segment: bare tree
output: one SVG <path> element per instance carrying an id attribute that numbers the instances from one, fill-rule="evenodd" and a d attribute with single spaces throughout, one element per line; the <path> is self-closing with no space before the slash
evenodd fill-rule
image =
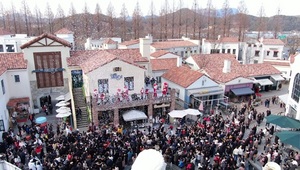
<path id="1" fill-rule="evenodd" d="M 266 32 L 266 26 L 265 11 L 263 5 L 264 4 L 262 4 L 258 12 L 258 17 L 259 17 L 257 25 L 258 36 L 257 39 L 260 39 L 261 37 L 261 33 L 263 36 L 264 32 L 265 30 Z"/>
<path id="2" fill-rule="evenodd" d="M 274 23 L 273 21 L 274 27 L 274 38 L 276 39 L 278 38 L 278 34 L 281 30 L 282 19 L 280 18 L 282 18 L 281 15 L 281 11 L 279 7 L 277 8 L 277 12 L 276 16 L 273 17 Z"/>
<path id="3" fill-rule="evenodd" d="M 198 39 L 201 40 L 203 38 L 202 35 L 203 23 L 204 25 L 203 18 L 204 18 L 203 15 L 203 10 L 202 9 L 198 9 L 198 16 L 199 14 L 198 19 Z"/>
<path id="4" fill-rule="evenodd" d="M 3 5 L 1 1 L 0 3 L 0 16 L 2 20 L 2 26 L 5 30 L 6 29 L 5 16 L 5 10 Z"/>
<path id="5" fill-rule="evenodd" d="M 26 33 L 28 35 L 30 35 L 29 30 L 29 20 L 28 22 L 29 19 L 28 18 L 29 8 L 26 2 L 26 0 L 22 0 L 21 5 L 22 3 L 22 10 L 24 18 L 25 23 Z"/>
<path id="6" fill-rule="evenodd" d="M 11 12 L 13 21 L 14 33 L 18 33 L 17 27 L 16 14 L 16 10 L 14 5 L 12 1 L 11 6 Z"/>
<path id="7" fill-rule="evenodd" d="M 128 13 L 125 3 L 123 3 L 120 15 L 121 21 L 121 30 L 122 28 L 121 32 L 121 36 L 122 40 L 126 40 L 127 30 L 127 21 Z"/>
<path id="8" fill-rule="evenodd" d="M 73 3 L 71 2 L 69 10 L 70 22 L 72 23 L 70 23 L 72 28 L 72 32 L 73 30 L 75 33 L 74 38 L 76 38 L 76 34 L 77 30 L 76 32 L 77 26 L 76 21 L 76 15 L 77 13 L 75 8 L 74 7 Z"/>
<path id="9" fill-rule="evenodd" d="M 248 24 L 248 11 L 245 3 L 244 0 L 242 0 L 239 2 L 238 11 L 238 21 L 237 19 L 238 25 L 238 37 L 239 41 L 244 41 L 244 35 L 246 28 L 247 30 Z"/>
<path id="10" fill-rule="evenodd" d="M 138 39 L 140 37 L 141 23 L 141 12 L 139 4 L 139 2 L 137 2 L 134 10 L 133 13 L 132 19 L 133 23 L 132 26 L 133 24 L 133 30 L 134 36 L 133 34 L 134 39 Z"/>
<path id="11" fill-rule="evenodd" d="M 153 37 L 154 35 L 154 27 L 155 23 L 154 19 L 155 15 L 155 7 L 153 3 L 153 0 L 152 0 L 150 5 L 150 9 L 149 13 L 150 17 L 150 22 L 148 22 L 150 26 L 150 33 Z"/>
<path id="12" fill-rule="evenodd" d="M 164 38 L 167 39 L 168 37 L 168 21 L 169 7 L 168 0 L 165 0 L 163 11 L 164 17 Z"/>
<path id="13" fill-rule="evenodd" d="M 229 1 L 227 0 L 225 0 L 223 4 L 222 15 L 223 15 L 222 18 L 223 16 L 222 29 L 222 36 L 225 37 L 229 36 L 230 28 L 230 20 L 232 12 L 230 8 Z"/>
<path id="14" fill-rule="evenodd" d="M 36 6 L 35 7 L 35 23 L 37 27 L 37 32 L 39 35 L 42 34 L 42 26 L 43 28 L 42 23 L 43 23 L 42 20 L 42 14 L 40 10 L 41 9 Z"/>
<path id="15" fill-rule="evenodd" d="M 50 6 L 48 2 L 46 5 L 45 15 L 47 19 L 48 29 L 49 32 L 52 33 L 53 33 L 54 29 L 54 15 Z"/>
<path id="16" fill-rule="evenodd" d="M 65 15 L 64 11 L 59 3 L 57 9 L 56 18 L 58 19 L 59 25 L 60 28 L 64 28 L 65 26 Z"/>
<path id="17" fill-rule="evenodd" d="M 213 9 L 212 2 L 211 0 L 208 0 L 206 10 L 207 24 L 207 37 L 205 38 L 210 39 L 210 33 L 211 21 L 212 7 Z"/>
<path id="18" fill-rule="evenodd" d="M 217 37 L 217 25 L 218 27 L 217 23 L 217 19 L 218 19 L 217 15 L 217 11 L 213 6 L 211 10 L 212 10 L 212 16 L 211 14 L 212 20 L 212 36 L 211 34 L 212 39 L 216 39 Z"/>
<path id="19" fill-rule="evenodd" d="M 196 29 L 198 24 L 197 23 L 199 15 L 198 17 L 197 15 L 198 9 L 198 5 L 197 0 L 194 0 L 192 8 L 193 10 L 193 39 L 196 39 Z"/>
<path id="20" fill-rule="evenodd" d="M 82 19 L 83 19 L 81 23 L 83 23 L 84 24 L 83 29 L 83 33 L 85 38 L 91 37 L 90 36 L 90 20 L 89 16 L 90 16 L 89 10 L 86 1 L 83 9 L 83 15 Z"/>
<path id="21" fill-rule="evenodd" d="M 163 16 L 164 12 L 162 8 L 161 9 L 159 13 L 159 39 L 163 39 L 163 35 L 164 21 L 164 20 Z"/>
<path id="22" fill-rule="evenodd" d="M 96 37 L 100 38 L 101 37 L 102 25 L 102 12 L 99 4 L 97 2 L 95 9 L 95 13 L 94 17 L 96 29 Z"/>
<path id="23" fill-rule="evenodd" d="M 287 39 L 287 47 L 289 47 L 289 55 L 291 55 L 296 54 L 297 50 L 300 46 L 300 36 L 298 35 L 291 35 L 293 36 L 288 36 Z"/>
<path id="24" fill-rule="evenodd" d="M 174 38 L 175 24 L 175 11 L 176 13 L 175 9 L 176 11 L 175 6 L 175 0 L 173 0 L 172 3 L 172 25 L 171 23 L 172 27 L 171 30 L 172 28 L 171 33 L 171 38 Z"/>
<path id="25" fill-rule="evenodd" d="M 183 1 L 181 0 L 179 0 L 178 8 L 179 10 L 179 15 L 178 19 L 179 17 L 178 22 L 178 36 L 180 39 L 181 35 L 181 31 L 182 27 L 181 29 L 182 25 L 182 13 Z"/>
<path id="26" fill-rule="evenodd" d="M 114 27 L 115 13 L 114 8 L 111 2 L 110 2 L 107 8 L 108 23 L 109 29 L 108 27 L 109 33 L 109 37 L 112 37 L 114 34 Z"/>

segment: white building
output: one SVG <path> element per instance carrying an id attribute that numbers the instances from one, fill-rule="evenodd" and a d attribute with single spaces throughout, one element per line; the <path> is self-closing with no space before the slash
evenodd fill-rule
<path id="1" fill-rule="evenodd" d="M 299 102 L 300 96 L 300 66 L 299 68 L 300 62 L 300 58 L 299 54 L 295 56 L 293 56 L 291 63 L 292 72 L 289 87 L 289 92 L 288 94 L 283 96 L 279 96 L 280 98 L 282 97 L 283 99 L 282 101 L 286 103 L 286 115 L 293 117 L 299 120 L 300 120 L 300 106 Z"/>
<path id="2" fill-rule="evenodd" d="M 74 32 L 71 31 L 66 28 L 63 28 L 59 30 L 54 33 L 56 36 L 67 41 L 71 44 L 72 49 L 75 49 L 74 33 Z"/>
<path id="3" fill-rule="evenodd" d="M 89 50 L 106 49 L 116 49 L 118 48 L 118 44 L 121 43 L 121 38 L 116 37 L 113 37 L 109 38 L 102 38 L 94 40 L 90 38 L 87 38 L 85 45 L 84 43 L 85 50 Z"/>
<path id="4" fill-rule="evenodd" d="M 34 38 L 35 37 L 29 37 L 25 34 L 16 34 L 4 33 L 7 35 L 0 35 L 0 53 L 14 52 L 19 53 L 17 52 L 21 52 L 21 50 L 20 46 L 30 40 Z"/>
<path id="5" fill-rule="evenodd" d="M 217 40 L 209 40 L 203 39 L 202 42 L 202 51 L 201 49 L 202 54 L 206 54 L 221 53 L 233 54 L 236 56 L 236 60 L 240 60 L 239 57 L 239 46 L 240 42 L 239 42 L 237 37 L 221 37 Z"/>
<path id="6" fill-rule="evenodd" d="M 27 115 L 32 112 L 33 105 L 31 93 L 30 88 L 30 84 L 28 80 L 27 62 L 24 58 L 22 53 L 2 53 L 0 56 L 0 63 L 1 67 L 0 74 L 1 89 L 0 94 L 0 107 L 2 108 L 0 112 L 0 136 L 2 136 L 2 132 L 7 130 L 11 126 L 12 120 L 12 116 L 14 112 L 17 113 L 14 120 L 19 121 L 23 121 L 22 117 Z M 2 138 L 0 138 L 0 141 L 2 141 Z"/>
<path id="7" fill-rule="evenodd" d="M 139 41 L 140 43 L 139 39 L 135 39 L 135 40 L 124 41 L 124 42 L 118 44 L 118 49 L 137 49 L 141 46 L 139 46 Z"/>

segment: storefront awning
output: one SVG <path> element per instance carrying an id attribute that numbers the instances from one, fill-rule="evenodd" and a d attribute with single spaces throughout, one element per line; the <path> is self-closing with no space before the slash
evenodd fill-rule
<path id="1" fill-rule="evenodd" d="M 257 83 L 261 85 L 261 86 L 272 85 L 273 85 L 273 82 L 268 79 L 255 79 L 254 83 Z"/>
<path id="2" fill-rule="evenodd" d="M 280 75 L 272 75 L 271 77 L 276 81 L 281 81 L 286 80 Z"/>
<path id="3" fill-rule="evenodd" d="M 236 96 L 249 95 L 254 93 L 255 92 L 251 89 L 247 87 L 245 87 L 243 88 L 231 89 L 231 90 Z"/>
<path id="4" fill-rule="evenodd" d="M 278 96 L 281 101 L 286 104 L 287 104 L 288 99 L 289 95 L 290 94 L 283 94 L 285 95 L 280 95 Z"/>
<path id="5" fill-rule="evenodd" d="M 136 110 L 132 110 L 130 111 L 129 111 L 125 113 L 122 115 L 124 120 L 125 121 L 129 121 L 140 120 L 147 119 L 148 118 L 146 114 L 144 112 Z"/>
<path id="6" fill-rule="evenodd" d="M 196 89 L 188 90 L 188 94 L 190 95 L 194 95 L 194 97 L 204 96 L 211 95 L 223 94 L 224 92 L 223 88 L 218 86 L 217 87 L 205 88 L 200 88 Z"/>

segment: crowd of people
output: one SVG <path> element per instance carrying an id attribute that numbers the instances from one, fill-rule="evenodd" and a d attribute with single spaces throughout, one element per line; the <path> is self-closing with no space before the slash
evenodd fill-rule
<path id="1" fill-rule="evenodd" d="M 95 169 L 110 170 L 121 170 L 133 164 L 135 159 L 139 153 L 146 149 L 152 148 L 157 150 L 162 153 L 169 167 L 174 165 L 189 170 L 195 169 L 204 170 L 210 169 L 223 170 L 239 169 L 240 170 L 248 169 L 252 166 L 251 162 L 255 162 L 260 163 L 263 167 L 267 162 L 274 161 L 281 165 L 284 159 L 281 150 L 282 145 L 278 138 L 274 137 L 274 126 L 267 127 L 263 130 L 258 130 L 265 115 L 264 113 L 258 113 L 252 106 L 244 105 L 239 109 L 235 108 L 231 110 L 231 115 L 225 115 L 215 112 L 200 119 L 192 124 L 187 125 L 183 123 L 176 125 L 160 122 L 159 124 L 142 129 L 126 129 L 121 126 L 115 127 L 112 125 L 96 126 L 92 123 L 86 132 L 81 132 L 73 129 L 66 123 L 56 126 L 51 124 L 41 127 L 33 122 L 29 125 L 20 126 L 17 134 L 11 129 L 3 135 L 3 144 L 6 161 L 14 164 L 22 169 L 28 168 L 34 170 L 47 169 L 78 170 L 91 170 Z M 293 158 L 287 158 L 299 163 L 300 154 L 295 153 Z M 264 146 L 264 151 L 259 151 L 259 146 Z M 271 114 L 270 110 L 267 114 Z"/>

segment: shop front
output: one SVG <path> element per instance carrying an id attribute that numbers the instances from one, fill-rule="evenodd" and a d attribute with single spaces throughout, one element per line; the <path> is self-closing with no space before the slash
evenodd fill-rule
<path id="1" fill-rule="evenodd" d="M 10 120 L 9 121 L 11 126 L 18 123 L 27 122 L 28 118 L 29 118 L 30 110 L 29 97 L 24 97 L 26 98 L 14 98 L 9 100 L 7 104 L 7 108 L 9 113 Z"/>
<path id="2" fill-rule="evenodd" d="M 253 87 L 253 83 L 246 83 L 244 84 L 226 85 L 225 88 L 225 95 L 229 97 L 230 101 L 234 102 L 238 102 L 246 100 L 253 94 L 254 94 Z"/>
<path id="3" fill-rule="evenodd" d="M 274 89 L 274 84 L 270 79 L 270 77 L 262 77 L 258 78 L 254 78 L 255 89 L 256 88 L 260 89 L 259 90 L 259 92 L 264 91 L 268 92 L 269 91 Z"/>

